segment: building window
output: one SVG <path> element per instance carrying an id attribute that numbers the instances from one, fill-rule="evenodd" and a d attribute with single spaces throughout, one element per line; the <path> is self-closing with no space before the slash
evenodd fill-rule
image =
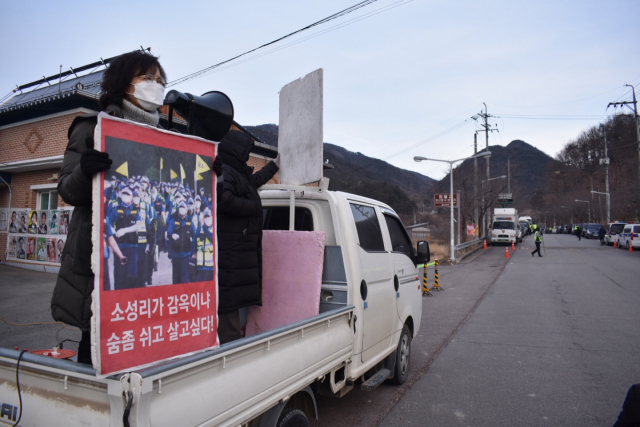
<path id="1" fill-rule="evenodd" d="M 57 190 L 38 190 L 37 209 L 40 210 L 50 210 L 58 208 L 58 195 Z"/>

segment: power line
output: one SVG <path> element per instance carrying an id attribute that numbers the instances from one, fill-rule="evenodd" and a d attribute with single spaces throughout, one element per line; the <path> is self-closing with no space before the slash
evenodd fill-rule
<path id="1" fill-rule="evenodd" d="M 507 114 L 495 114 L 502 118 L 514 119 L 523 120 L 589 120 L 593 121 L 602 117 L 598 115 L 529 115 Z"/>
<path id="2" fill-rule="evenodd" d="M 261 45 L 257 47 L 216 64 L 170 82 L 167 86 L 173 86 L 206 73 L 243 56 L 279 42 L 290 37 L 307 30 L 335 19 L 353 12 L 377 1 L 378 0 L 364 0 L 352 6 L 313 23 L 295 31 L 278 38 L 270 42 Z"/>
<path id="3" fill-rule="evenodd" d="M 401 154 L 418 147 L 424 144 L 428 143 L 449 133 L 465 125 L 469 121 L 466 118 L 465 120 L 443 131 L 428 138 L 410 146 L 404 149 L 398 151 L 384 158 L 383 160 L 388 160 Z"/>
<path id="4" fill-rule="evenodd" d="M 320 36 L 344 27 L 379 14 L 413 1 L 414 0 L 400 0 L 390 5 L 385 6 L 363 15 L 346 21 L 318 32 L 267 51 L 247 58 L 243 60 L 228 64 L 225 66 L 221 66 L 211 70 L 198 76 L 199 77 L 205 74 L 213 73 L 226 70 L 233 67 L 238 66 L 262 57 L 279 51 L 306 41 Z"/>

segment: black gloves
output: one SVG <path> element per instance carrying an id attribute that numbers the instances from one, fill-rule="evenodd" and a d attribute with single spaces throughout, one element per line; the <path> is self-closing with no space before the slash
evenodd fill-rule
<path id="1" fill-rule="evenodd" d="M 94 174 L 110 168 L 113 161 L 109 157 L 108 153 L 98 151 L 92 148 L 89 148 L 82 153 L 81 158 L 80 165 L 82 173 L 88 178 L 91 179 Z"/>
<path id="2" fill-rule="evenodd" d="M 222 167 L 223 163 L 220 157 L 218 156 L 216 156 L 214 161 L 213 164 L 213 169 L 215 173 L 218 177 L 222 175 Z"/>

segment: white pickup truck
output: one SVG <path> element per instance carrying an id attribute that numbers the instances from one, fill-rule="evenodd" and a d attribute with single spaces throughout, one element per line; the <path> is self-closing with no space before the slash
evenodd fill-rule
<path id="1" fill-rule="evenodd" d="M 265 229 L 289 229 L 324 232 L 326 241 L 319 312 L 317 316 L 223 345 L 217 349 L 185 357 L 134 372 L 97 379 L 93 368 L 73 362 L 0 348 L 0 425 L 45 426 L 305 426 L 311 417 L 317 418 L 316 394 L 343 396 L 356 385 L 370 391 L 387 379 L 401 385 L 408 377 L 412 338 L 418 333 L 422 309 L 421 283 L 417 266 L 430 260 L 428 242 L 421 242 L 414 248 L 399 218 L 391 208 L 377 201 L 320 187 L 263 186 L 260 193 L 263 201 Z"/>

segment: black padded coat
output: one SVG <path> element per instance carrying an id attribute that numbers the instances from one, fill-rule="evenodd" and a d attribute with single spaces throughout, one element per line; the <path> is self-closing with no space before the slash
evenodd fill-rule
<path id="1" fill-rule="evenodd" d="M 52 297 L 51 304 L 52 317 L 56 320 L 86 330 L 90 329 L 92 294 L 94 286 L 94 277 L 91 267 L 92 245 L 91 241 L 92 223 L 92 180 L 82 173 L 80 163 L 82 153 L 88 148 L 93 148 L 94 129 L 97 123 L 97 112 L 75 118 L 68 130 L 69 141 L 65 152 L 57 189 L 63 200 L 74 207 L 61 260 L 61 265 Z M 122 111 L 119 107 L 109 106 L 106 112 L 122 119 Z"/>
<path id="2" fill-rule="evenodd" d="M 218 248 L 219 312 L 225 313 L 253 305 L 262 305 L 261 293 L 262 265 L 261 245 L 262 239 L 262 205 L 257 189 L 270 180 L 279 169 L 274 162 L 270 162 L 258 172 L 253 175 L 253 168 L 246 165 L 254 141 L 243 132 L 231 130 L 219 144 L 219 155 L 223 163 L 222 185 L 217 185 L 217 226 Z"/>

